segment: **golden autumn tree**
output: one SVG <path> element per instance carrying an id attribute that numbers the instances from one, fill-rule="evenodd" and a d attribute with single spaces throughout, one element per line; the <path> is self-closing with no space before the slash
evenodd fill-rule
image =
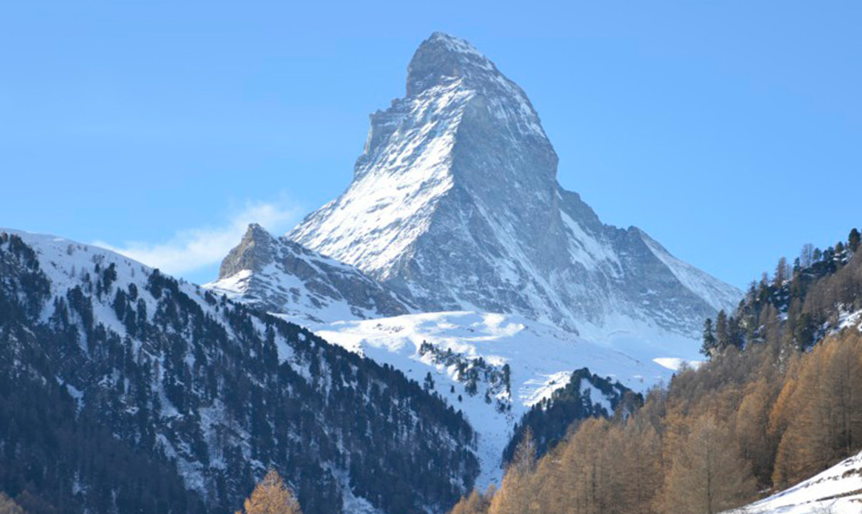
<path id="1" fill-rule="evenodd" d="M 531 511 L 533 505 L 532 485 L 536 462 L 536 447 L 531 430 L 528 429 L 518 447 L 513 458 L 506 471 L 500 489 L 491 500 L 488 512 L 492 514 L 524 514 Z"/>
<path id="2" fill-rule="evenodd" d="M 494 494 L 493 486 L 491 486 L 485 495 L 480 493 L 476 490 L 473 490 L 469 496 L 463 497 L 456 506 L 452 509 L 451 514 L 483 514 L 487 513 L 490 506 L 490 501 Z"/>
<path id="3" fill-rule="evenodd" d="M 752 471 L 761 488 L 766 488 L 770 486 L 777 443 L 776 437 L 769 430 L 770 411 L 777 393 L 775 385 L 770 385 L 766 379 L 762 378 L 746 386 L 745 395 L 736 411 L 735 422 L 735 434 L 742 456 L 752 464 Z"/>
<path id="4" fill-rule="evenodd" d="M 677 451 L 665 482 L 665 512 L 672 512 L 680 514 L 714 514 L 739 505 L 752 498 L 756 490 L 749 463 L 741 456 L 730 430 L 717 422 L 710 416 L 703 416 L 696 421 L 690 435 Z"/>
<path id="5" fill-rule="evenodd" d="M 862 338 L 857 331 L 848 330 L 842 334 L 826 341 L 817 347 L 807 356 L 799 367 L 797 380 L 787 384 L 779 399 L 783 401 L 774 407 L 773 417 L 784 422 L 786 429 L 779 445 L 775 463 L 774 482 L 780 485 L 796 482 L 820 471 L 832 464 L 855 453 L 862 445 L 862 362 Z"/>
<path id="6" fill-rule="evenodd" d="M 10 498 L 4 493 L 0 492 L 0 514 L 25 514 L 25 511 L 19 506 Z"/>
<path id="7" fill-rule="evenodd" d="M 645 417 L 633 418 L 627 423 L 622 432 L 622 439 L 619 444 L 611 447 L 611 451 L 617 451 L 619 455 L 619 487 L 615 492 L 620 514 L 650 514 L 654 512 L 655 496 L 662 486 L 661 451 L 661 440 L 653 425 Z"/>
<path id="8" fill-rule="evenodd" d="M 235 514 L 302 514 L 298 501 L 279 474 L 274 470 L 270 470 L 261 482 L 256 486 L 251 495 L 244 503 L 244 509 Z"/>

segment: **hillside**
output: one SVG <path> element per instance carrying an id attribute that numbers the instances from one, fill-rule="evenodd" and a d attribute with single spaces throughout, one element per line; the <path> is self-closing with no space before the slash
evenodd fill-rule
<path id="1" fill-rule="evenodd" d="M 286 236 L 274 237 L 254 225 L 223 261 L 218 280 L 205 286 L 255 308 L 303 325 L 329 341 L 401 371 L 422 384 L 430 372 L 435 392 L 464 415 L 476 432 L 481 468 L 480 485 L 499 481 L 503 454 L 522 415 L 566 383 L 574 371 L 587 368 L 591 374 L 639 393 L 668 380 L 679 366 L 698 360 L 703 320 L 736 306 L 743 293 L 677 258 L 641 229 L 607 226 L 577 193 L 563 189 L 557 181 L 557 156 L 526 93 L 466 40 L 436 32 L 419 46 L 408 66 L 406 95 L 372 116 L 365 147 L 355 166 L 353 180 L 344 193 L 307 217 Z M 501 389 L 499 379 L 505 366 L 509 387 Z M 580 414 L 594 412 L 593 406 L 585 405 Z M 593 396 L 593 404 L 611 401 Z"/>
<path id="2" fill-rule="evenodd" d="M 858 252 L 858 232 L 854 229 L 847 240 L 823 251 L 810 248 L 813 259 L 788 268 L 782 258 L 774 277 L 766 277 L 730 316 L 722 313 L 714 328 L 707 322 L 703 340 L 710 359 L 697 369 L 681 369 L 667 387 L 649 391 L 641 408 L 630 402 L 611 419 L 593 418 L 571 425 L 568 435 L 544 456 L 536 461 L 537 443 L 527 438 L 516 451 L 498 492 L 483 496 L 478 491 L 458 504 L 453 513 L 613 513 L 695 514 L 731 511 L 775 491 L 777 495 L 750 505 L 741 512 L 787 513 L 819 513 L 818 507 L 836 508 L 838 512 L 858 512 L 859 505 L 852 499 L 859 494 L 857 462 L 851 459 L 862 449 L 862 300 L 862 252 Z M 534 413 L 531 426 L 550 426 L 556 419 L 550 409 Z M 807 315 L 814 324 L 811 330 L 796 330 Z"/>
<path id="3" fill-rule="evenodd" d="M 478 470 L 472 429 L 459 414 L 390 367 L 383 367 L 327 342 L 303 328 L 247 308 L 108 251 L 50 236 L 3 230 L 0 241 L 0 333 L 4 342 L 0 364 L 0 487 L 16 499 L 35 497 L 28 505 L 30 514 L 55 512 L 232 512 L 268 467 L 278 468 L 296 491 L 306 513 L 361 512 L 417 513 L 446 508 L 472 484 Z"/>
<path id="4" fill-rule="evenodd" d="M 790 488 L 746 507 L 743 511 L 732 511 L 736 514 L 748 513 L 755 514 L 857 514 L 862 510 L 862 453 L 849 458 L 821 473 Z"/>
<path id="5" fill-rule="evenodd" d="M 626 388 L 641 392 L 671 378 L 674 371 L 647 358 L 639 359 L 593 343 L 566 331 L 517 316 L 469 312 L 445 312 L 407 315 L 389 318 L 340 322 L 319 326 L 314 330 L 323 338 L 375 361 L 401 370 L 409 377 L 424 384 L 430 375 L 433 383 L 429 389 L 464 414 L 477 436 L 477 448 L 482 471 L 476 482 L 482 488 L 501 480 L 504 453 L 522 416 L 559 389 L 566 387 L 575 370 L 587 368 L 598 376 L 591 381 L 584 381 L 584 387 L 592 390 L 580 414 L 587 415 L 604 410 L 611 413 L 608 403 L 616 403 L 620 390 L 612 388 L 604 391 L 593 386 L 602 382 L 618 383 Z"/>

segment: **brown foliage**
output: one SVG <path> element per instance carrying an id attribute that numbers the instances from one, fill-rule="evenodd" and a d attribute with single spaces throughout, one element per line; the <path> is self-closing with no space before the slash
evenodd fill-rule
<path id="1" fill-rule="evenodd" d="M 643 407 L 631 416 L 615 416 L 612 420 L 589 419 L 537 463 L 520 457 L 508 470 L 500 490 L 494 496 L 474 494 L 463 500 L 454 511 L 458 514 L 601 514 L 655 514 L 716 513 L 755 500 L 756 490 L 788 486 L 862 449 L 862 333 L 852 328 L 822 342 L 809 353 L 800 353 L 780 340 L 759 344 L 742 352 L 731 349 L 695 371 L 684 371 L 676 376 L 668 390 L 651 390 Z"/>
<path id="2" fill-rule="evenodd" d="M 26 514 L 24 510 L 19 506 L 10 498 L 4 493 L 0 492 L 0 514 Z"/>
<path id="3" fill-rule="evenodd" d="M 301 514 L 300 505 L 279 474 L 274 470 L 270 470 L 261 482 L 256 486 L 251 495 L 244 503 L 244 510 L 237 511 L 237 514 Z"/>

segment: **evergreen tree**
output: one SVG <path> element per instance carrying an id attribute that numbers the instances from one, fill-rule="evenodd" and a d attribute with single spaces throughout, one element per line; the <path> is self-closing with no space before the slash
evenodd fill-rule
<path id="1" fill-rule="evenodd" d="M 717 316 L 715 324 L 715 345 L 718 350 L 723 350 L 730 345 L 730 339 L 727 314 L 724 310 L 720 310 Z"/>
<path id="2" fill-rule="evenodd" d="M 855 253 L 858 249 L 860 244 L 860 232 L 854 227 L 850 232 L 848 239 L 848 247 L 850 251 Z"/>
<path id="3" fill-rule="evenodd" d="M 706 356 L 710 356 L 714 353 L 716 346 L 716 337 L 714 332 L 712 319 L 709 318 L 704 321 L 703 337 L 703 341 L 701 349 L 701 353 Z"/>

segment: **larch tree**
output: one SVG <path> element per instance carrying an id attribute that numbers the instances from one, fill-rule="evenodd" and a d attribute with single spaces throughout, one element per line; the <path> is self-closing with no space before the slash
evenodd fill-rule
<path id="1" fill-rule="evenodd" d="M 512 461 L 508 467 L 502 482 L 500 490 L 496 493 L 490 503 L 489 514 L 524 514 L 531 511 L 532 497 L 531 485 L 536 463 L 536 447 L 531 430 L 527 429 Z"/>
<path id="2" fill-rule="evenodd" d="M 798 380 L 785 386 L 794 388 L 785 395 L 785 405 L 777 404 L 774 410 L 782 407 L 788 420 L 778 449 L 773 480 L 776 484 L 786 484 L 805 478 L 850 455 L 862 445 L 862 365 L 862 337 L 855 331 L 846 331 L 840 336 L 826 341 L 818 346 L 807 356 L 799 367 Z"/>
<path id="3" fill-rule="evenodd" d="M 470 495 L 463 498 L 458 502 L 452 510 L 450 514 L 486 514 L 490 506 L 490 500 L 493 496 L 493 490 L 488 491 L 491 494 L 480 494 L 477 490 L 473 490 Z"/>
<path id="4" fill-rule="evenodd" d="M 753 497 L 755 492 L 755 485 L 748 462 L 740 455 L 729 429 L 720 425 L 710 416 L 704 416 L 697 420 L 690 435 L 675 456 L 669 472 L 666 477 L 664 495 L 664 511 L 680 514 L 714 514 L 736 506 Z"/>
<path id="5" fill-rule="evenodd" d="M 661 442 L 658 434 L 653 426 L 645 419 L 636 417 L 628 421 L 623 431 L 623 436 L 620 447 L 621 467 L 619 478 L 620 486 L 618 497 L 621 504 L 618 511 L 622 514 L 650 514 L 654 512 L 656 492 L 662 488 L 661 457 Z"/>
<path id="6" fill-rule="evenodd" d="M 4 493 L 0 492 L 0 514 L 26 514 L 25 512 L 17 503 Z"/>
<path id="7" fill-rule="evenodd" d="M 777 444 L 775 436 L 769 432 L 770 411 L 776 395 L 775 387 L 770 385 L 766 379 L 762 378 L 746 387 L 745 395 L 736 411 L 735 428 L 735 433 L 742 456 L 752 463 L 752 471 L 760 486 L 765 488 L 771 485 L 774 458 Z"/>
<path id="8" fill-rule="evenodd" d="M 298 501 L 279 474 L 274 470 L 270 470 L 261 482 L 256 486 L 251 495 L 244 503 L 244 509 L 237 512 L 237 514 L 302 514 Z"/>

